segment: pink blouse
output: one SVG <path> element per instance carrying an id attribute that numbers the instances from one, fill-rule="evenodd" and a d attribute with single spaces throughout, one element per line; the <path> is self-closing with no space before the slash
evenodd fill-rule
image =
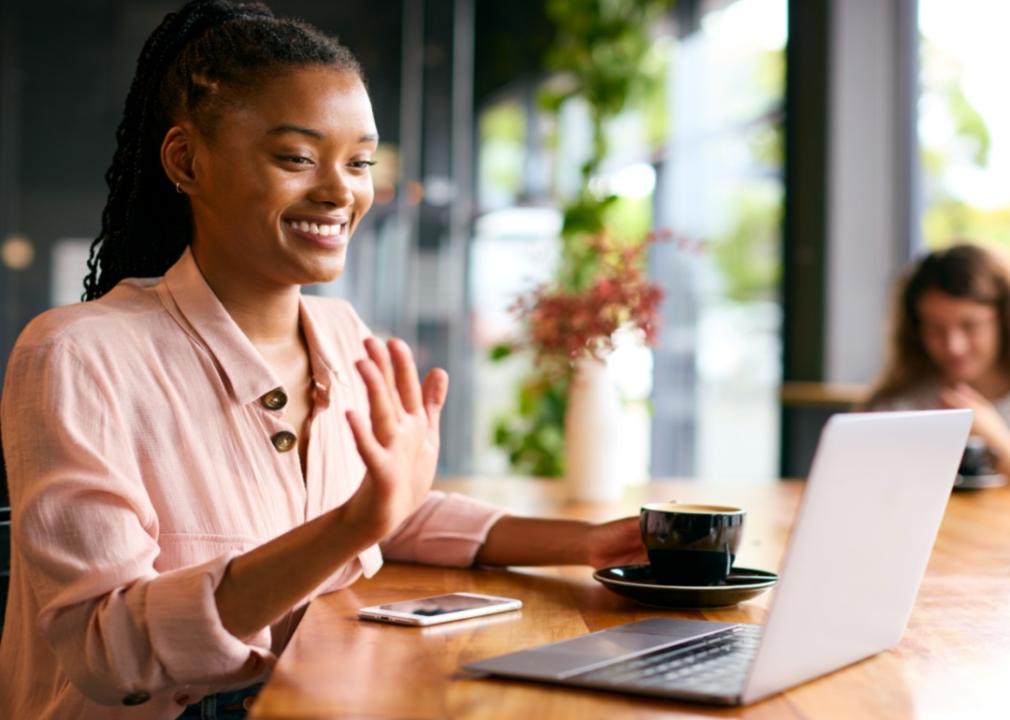
<path id="1" fill-rule="evenodd" d="M 264 679 L 295 628 L 302 606 L 251 637 L 236 637 L 223 629 L 213 594 L 231 558 L 347 501 L 365 473 L 343 413 L 348 408 L 368 409 L 365 389 L 354 368 L 368 330 L 345 301 L 303 296 L 300 310 L 315 384 L 305 474 L 277 401 L 279 381 L 213 294 L 188 250 L 162 279 L 124 281 L 100 300 L 51 310 L 36 318 L 21 335 L 9 360 L 0 415 L 13 511 L 13 550 L 10 593 L 0 652 L 0 718 L 173 718 L 204 695 Z M 501 511 L 468 498 L 435 492 L 382 546 L 369 548 L 339 570 L 312 595 L 339 589 L 378 571 L 383 558 L 459 566 L 469 565 Z"/>

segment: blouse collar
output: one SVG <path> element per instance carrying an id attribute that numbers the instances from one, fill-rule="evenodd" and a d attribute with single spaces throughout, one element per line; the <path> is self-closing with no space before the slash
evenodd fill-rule
<path id="1" fill-rule="evenodd" d="M 243 405 L 258 399 L 268 392 L 281 386 L 280 381 L 252 343 L 229 314 L 208 284 L 193 257 L 191 250 L 187 247 L 180 258 L 166 273 L 164 278 L 165 286 L 188 325 L 214 357 L 236 401 Z M 300 319 L 309 349 L 311 366 L 315 382 L 327 390 L 334 380 L 347 385 L 346 371 L 339 371 L 333 347 L 318 330 L 319 325 L 305 299 L 300 297 Z"/>

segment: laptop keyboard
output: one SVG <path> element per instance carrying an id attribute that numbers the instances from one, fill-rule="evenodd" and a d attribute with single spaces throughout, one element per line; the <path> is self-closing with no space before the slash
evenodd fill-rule
<path id="1" fill-rule="evenodd" d="M 629 688 L 684 690 L 703 693 L 733 693 L 741 690 L 749 667 L 756 653 L 762 627 L 753 625 L 740 625 L 711 636 L 614 663 L 570 678 L 586 683 Z"/>

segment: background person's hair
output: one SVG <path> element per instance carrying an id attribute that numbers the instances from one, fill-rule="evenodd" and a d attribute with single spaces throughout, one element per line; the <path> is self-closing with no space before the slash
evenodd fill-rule
<path id="1" fill-rule="evenodd" d="M 161 166 L 160 147 L 169 127 L 185 118 L 193 121 L 202 133 L 212 136 L 217 118 L 238 95 L 276 74 L 296 67 L 325 66 L 354 73 L 364 80 L 360 66 L 348 49 L 309 25 L 295 20 L 277 18 L 261 3 L 238 4 L 221 0 L 194 0 L 165 17 L 143 46 L 117 133 L 117 150 L 105 178 L 110 191 L 103 214 L 101 232 L 91 244 L 83 300 L 99 299 L 125 277 L 160 277 L 180 256 L 192 238 L 192 219 L 187 196 L 177 193 Z"/>
<path id="2" fill-rule="evenodd" d="M 938 379 L 941 373 L 929 356 L 922 341 L 918 306 L 922 296 L 933 289 L 955 298 L 990 305 L 997 310 L 1000 333 L 1000 364 L 1010 374 L 1010 271 L 1002 258 L 976 245 L 960 244 L 930 253 L 915 263 L 899 284 L 894 299 L 890 343 L 885 369 L 871 396 L 868 405 L 887 401 L 925 382 Z"/>

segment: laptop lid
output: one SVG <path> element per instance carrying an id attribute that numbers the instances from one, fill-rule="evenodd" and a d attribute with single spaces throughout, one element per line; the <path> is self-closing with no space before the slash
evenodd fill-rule
<path id="1" fill-rule="evenodd" d="M 970 410 L 943 410 L 833 415 L 822 432 L 800 510 L 781 569 L 781 581 L 771 605 L 762 640 L 744 688 L 743 703 L 750 703 L 897 645 L 908 621 L 952 487 L 971 424 Z"/>

